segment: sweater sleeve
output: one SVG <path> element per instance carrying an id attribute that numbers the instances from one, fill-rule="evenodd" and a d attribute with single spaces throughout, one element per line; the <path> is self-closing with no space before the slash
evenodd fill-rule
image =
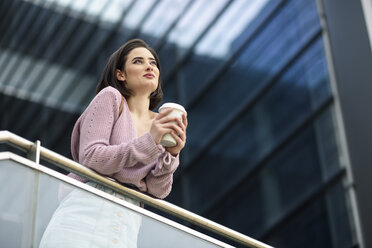
<path id="1" fill-rule="evenodd" d="M 165 198 L 170 192 L 172 187 L 173 179 L 173 173 L 177 168 L 179 164 L 179 160 L 178 156 L 174 157 L 161 146 L 160 147 L 162 152 L 152 163 L 148 164 L 143 164 L 139 163 L 135 166 L 130 168 L 124 168 L 119 172 L 111 176 L 120 182 L 135 185 L 141 192 L 145 192 L 157 198 Z"/>
<path id="2" fill-rule="evenodd" d="M 163 199 L 168 196 L 171 191 L 173 182 L 173 175 L 179 164 L 179 154 L 175 157 L 168 152 L 164 152 L 158 159 L 157 163 L 153 170 L 147 175 L 146 179 L 147 185 L 147 189 L 148 193 L 158 198 Z"/>
<path id="3" fill-rule="evenodd" d="M 104 175 L 110 175 L 118 172 L 126 167 L 133 167 L 139 162 L 143 164 L 150 164 L 157 160 L 162 151 L 156 144 L 150 134 L 148 133 L 130 141 L 116 145 L 110 145 L 110 139 L 115 119 L 118 115 L 121 98 L 120 93 L 112 90 L 106 90 L 104 89 L 96 96 L 88 107 L 81 121 L 80 126 L 79 162 L 92 169 Z"/>

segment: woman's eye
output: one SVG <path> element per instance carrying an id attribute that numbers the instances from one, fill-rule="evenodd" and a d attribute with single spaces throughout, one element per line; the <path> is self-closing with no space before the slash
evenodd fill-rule
<path id="1" fill-rule="evenodd" d="M 152 61 L 151 64 L 157 66 L 157 62 L 156 61 Z"/>
<path id="2" fill-rule="evenodd" d="M 135 64 L 139 64 L 143 62 L 140 60 L 135 60 L 134 62 Z"/>

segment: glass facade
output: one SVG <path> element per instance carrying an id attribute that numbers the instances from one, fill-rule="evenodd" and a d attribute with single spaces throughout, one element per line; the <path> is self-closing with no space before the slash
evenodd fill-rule
<path id="1" fill-rule="evenodd" d="M 182 0 L 105 1 L 87 0 L 83 1 L 55 0 L 3 0 L 0 4 L 0 33 L 0 104 L 1 114 L 0 127 L 32 140 L 40 139 L 43 145 L 55 151 L 69 156 L 69 138 L 73 124 L 94 95 L 97 80 L 110 54 L 129 38 L 140 37 L 157 50 L 162 64 L 162 76 L 165 101 L 179 102 L 187 108 L 189 121 L 187 145 L 183 151 L 181 165 L 175 176 L 173 191 L 166 200 L 276 247 L 351 247 L 355 244 L 354 221 L 351 216 L 345 180 L 347 173 L 342 163 L 343 151 L 340 146 L 337 122 L 335 121 L 334 96 L 331 88 L 316 0 Z"/>

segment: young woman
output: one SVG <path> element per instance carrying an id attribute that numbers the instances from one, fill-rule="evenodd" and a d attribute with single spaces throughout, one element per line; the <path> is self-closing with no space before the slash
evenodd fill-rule
<path id="1" fill-rule="evenodd" d="M 157 198 L 164 198 L 170 193 L 173 180 L 173 175 L 179 164 L 179 154 L 185 145 L 187 121 L 186 114 L 181 120 L 167 115 L 172 109 L 157 113 L 153 112 L 162 99 L 162 94 L 160 78 L 160 63 L 156 52 L 140 39 L 135 39 L 129 41 L 112 54 L 104 70 L 97 87 L 97 94 L 77 121 L 73 130 L 71 142 L 72 155 L 75 160 L 103 175 L 114 179 L 120 183 L 128 185 Z M 56 211 L 43 236 L 40 247 L 109 247 L 113 246 L 122 247 L 135 247 L 140 223 L 139 217 L 127 212 L 121 223 L 117 213 L 124 210 L 114 204 L 102 201 L 97 202 L 96 198 L 81 190 L 76 190 L 65 197 Z M 162 136 L 169 132 L 177 142 L 177 146 L 164 148 L 160 143 Z M 112 191 L 71 173 L 69 176 L 112 194 Z M 119 195 L 119 197 L 134 204 L 139 205 L 135 200 Z M 124 227 L 116 234 L 117 228 L 109 228 L 114 225 Z"/>

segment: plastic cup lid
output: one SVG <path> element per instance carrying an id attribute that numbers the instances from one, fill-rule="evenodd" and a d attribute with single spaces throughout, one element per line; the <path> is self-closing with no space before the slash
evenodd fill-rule
<path id="1" fill-rule="evenodd" d="M 187 113 L 185 109 L 182 105 L 175 103 L 165 103 L 159 108 L 159 112 L 161 109 L 168 108 L 172 108 L 180 110 L 186 113 Z"/>

